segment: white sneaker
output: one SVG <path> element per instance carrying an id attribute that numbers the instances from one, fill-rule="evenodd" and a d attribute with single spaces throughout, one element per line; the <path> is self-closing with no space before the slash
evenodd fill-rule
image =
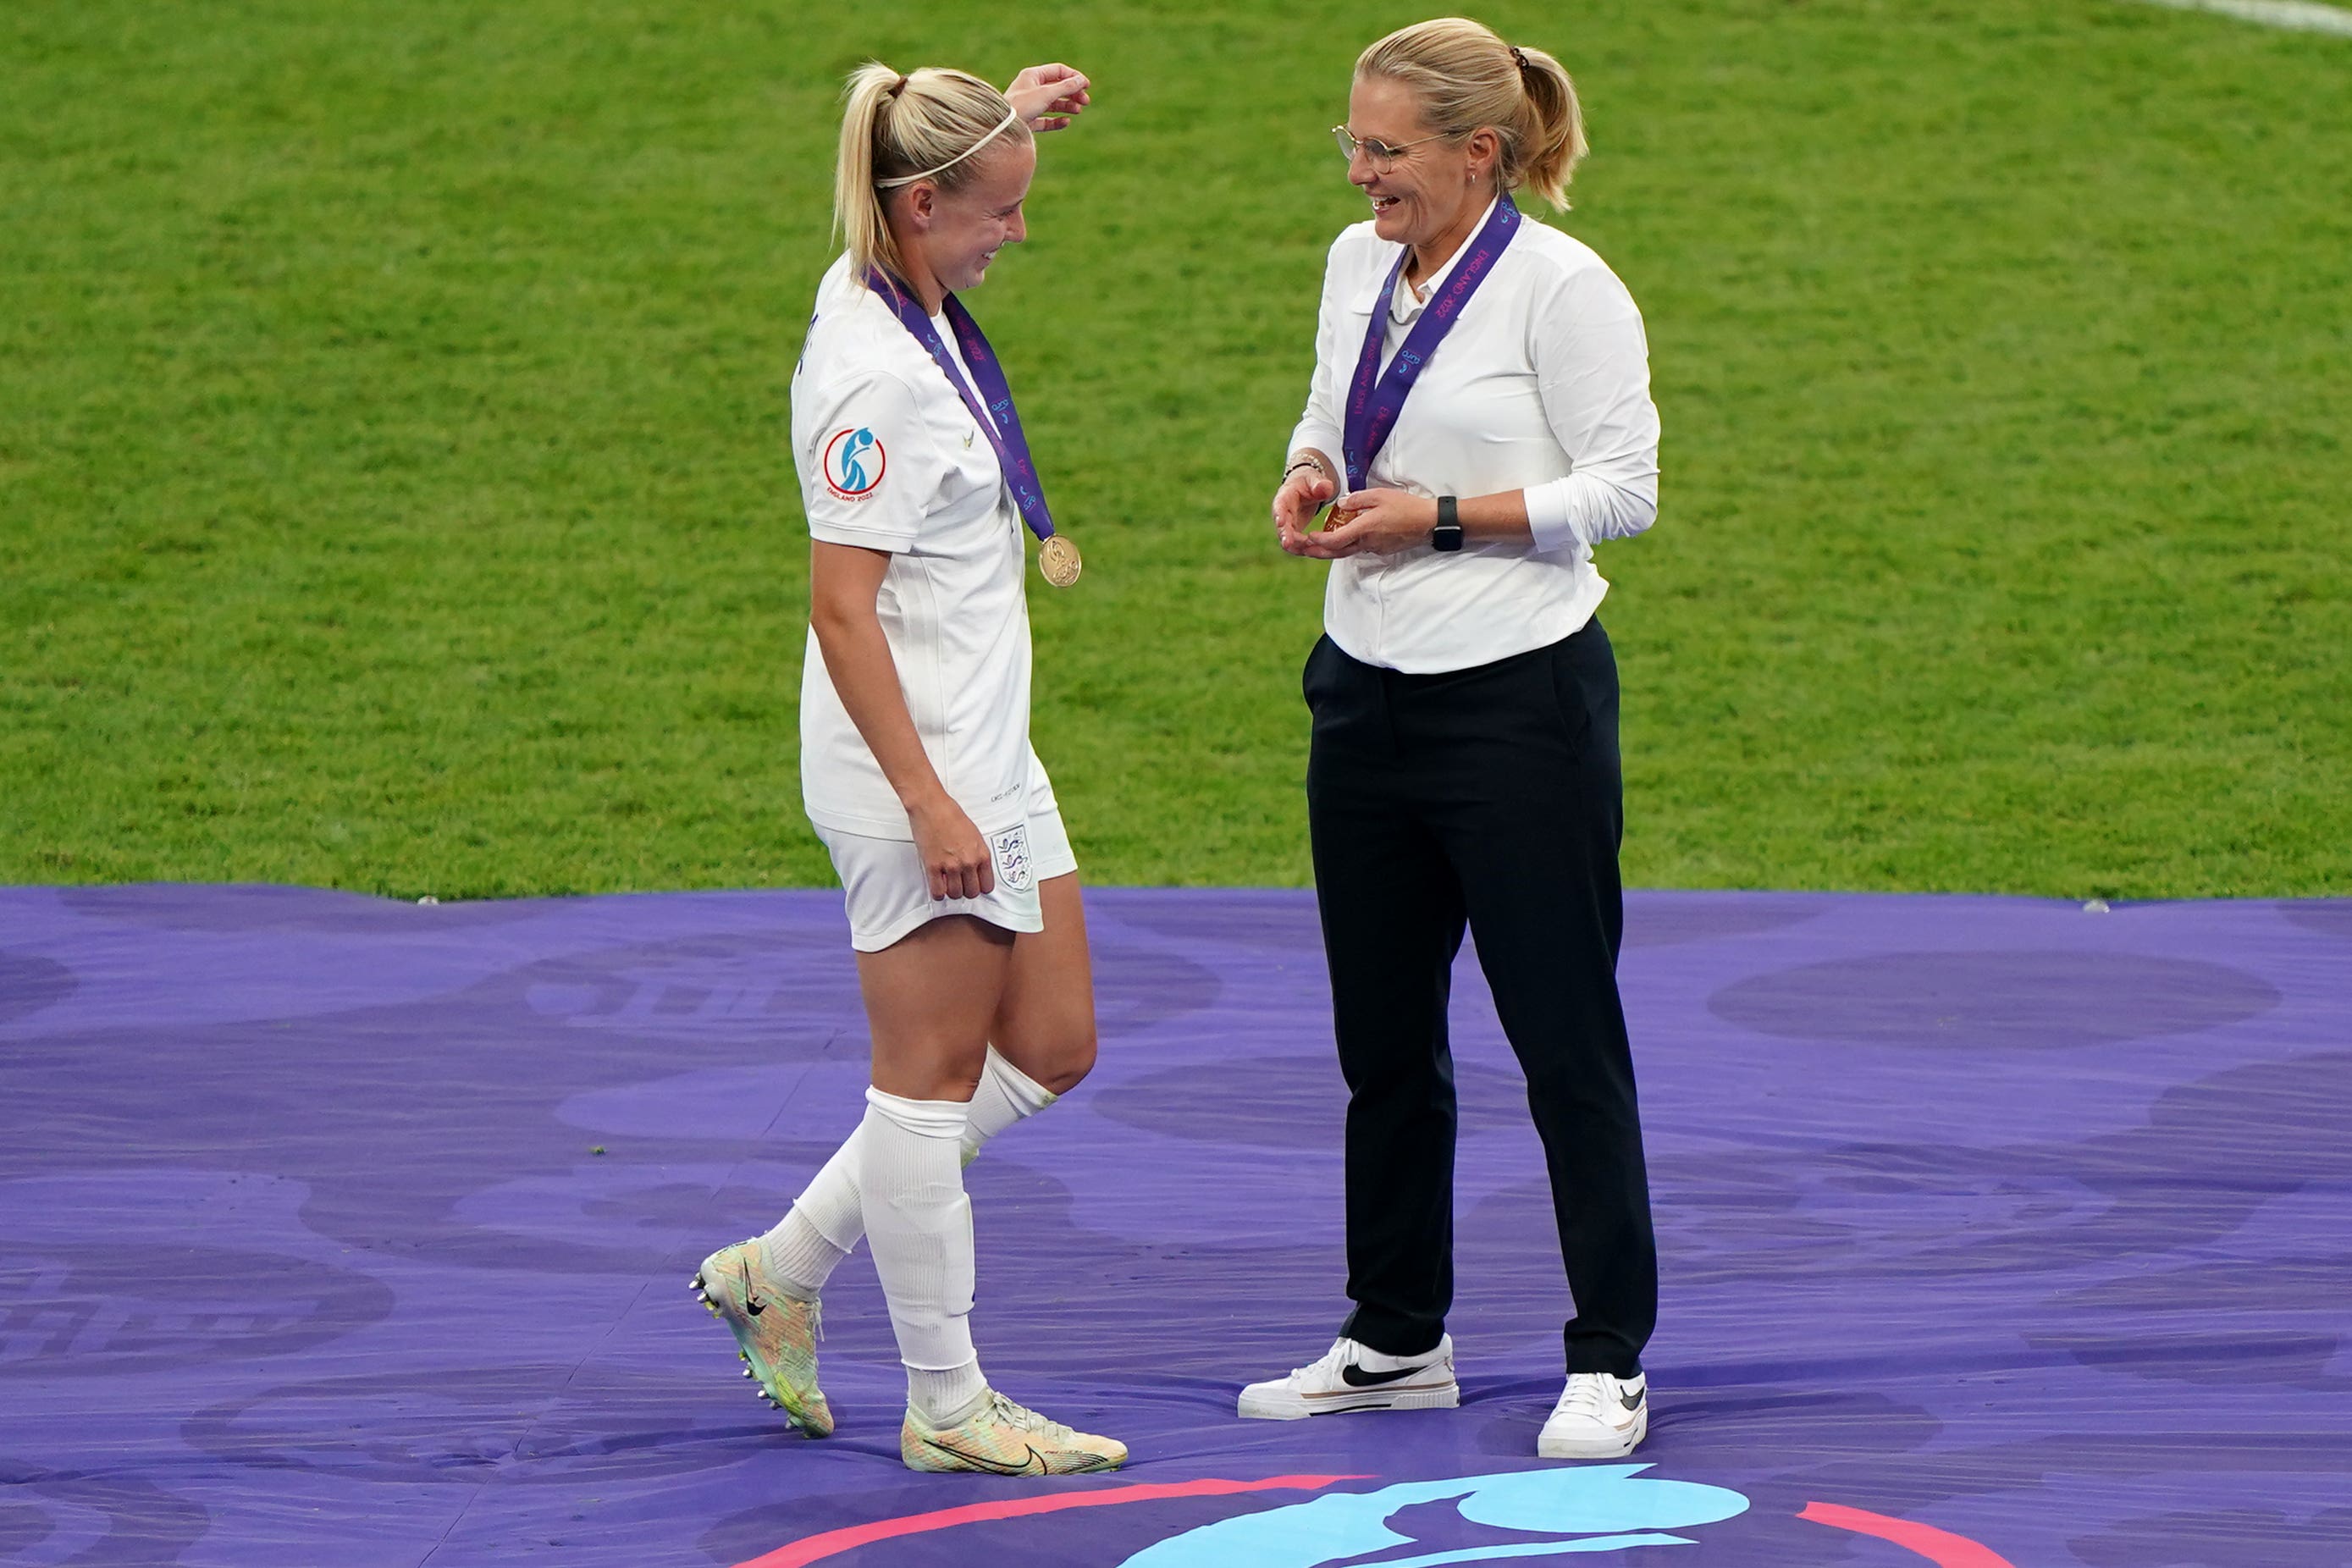
<path id="1" fill-rule="evenodd" d="M 1450 1336 L 1442 1336 L 1438 1346 L 1426 1356 L 1405 1361 L 1379 1354 L 1351 1339 L 1339 1338 L 1321 1359 L 1280 1379 L 1247 1385 L 1239 1395 L 1238 1413 L 1242 1417 L 1288 1420 L 1323 1414 L 1406 1408 L 1455 1408 L 1459 1403 Z"/>
<path id="2" fill-rule="evenodd" d="M 1540 1431 L 1536 1452 L 1540 1458 L 1591 1459 L 1621 1458 L 1631 1454 L 1646 1436 L 1648 1415 L 1645 1374 L 1623 1380 L 1607 1373 L 1571 1373 L 1557 1404 Z"/>

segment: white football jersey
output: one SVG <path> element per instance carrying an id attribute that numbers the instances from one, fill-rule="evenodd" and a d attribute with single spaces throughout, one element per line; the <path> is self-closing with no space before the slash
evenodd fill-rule
<path id="1" fill-rule="evenodd" d="M 1031 654 L 1024 582 L 1024 531 L 990 440 L 938 365 L 881 299 L 855 283 L 845 256 L 825 275 L 791 394 L 793 447 L 812 538 L 891 553 L 877 607 L 910 715 L 942 784 L 984 835 L 1024 821 L 1031 755 L 1028 738 Z M 813 630 L 808 640 L 801 697 L 802 781 L 807 815 L 820 826 L 874 837 L 911 838 L 908 816 L 835 693 Z"/>

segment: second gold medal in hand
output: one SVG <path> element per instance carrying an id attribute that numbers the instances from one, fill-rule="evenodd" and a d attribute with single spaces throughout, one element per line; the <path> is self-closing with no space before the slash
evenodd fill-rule
<path id="1" fill-rule="evenodd" d="M 1049 584 L 1057 588 L 1067 588 L 1079 579 L 1083 565 L 1079 551 L 1063 533 L 1057 532 L 1040 542 L 1038 563 L 1040 572 Z"/>

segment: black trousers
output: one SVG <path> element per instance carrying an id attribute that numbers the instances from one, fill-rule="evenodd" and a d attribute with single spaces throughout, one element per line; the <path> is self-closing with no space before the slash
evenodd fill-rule
<path id="1" fill-rule="evenodd" d="M 1462 671 L 1415 676 L 1361 664 L 1324 637 L 1309 656 L 1302 686 L 1314 718 L 1307 786 L 1313 858 L 1341 1068 L 1350 1094 L 1346 1133 L 1348 1293 L 1356 1305 L 1343 1333 L 1389 1355 L 1415 1355 L 1436 1345 L 1453 1299 L 1453 1184 L 1456 1113 L 1446 1016 L 1452 965 L 1468 923 L 1504 1028 L 1528 1079 L 1529 1105 L 1544 1148 L 1574 1315 L 1565 1324 L 1566 1370 L 1633 1375 L 1655 1321 L 1658 1276 L 1633 1075 L 1614 970 L 1623 925 L 1618 858 L 1622 822 L 1616 669 L 1611 645 L 1597 621 L 1553 646 Z"/>

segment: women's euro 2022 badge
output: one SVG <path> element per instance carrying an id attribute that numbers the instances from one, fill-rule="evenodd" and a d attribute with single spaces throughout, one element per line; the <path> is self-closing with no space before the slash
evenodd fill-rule
<path id="1" fill-rule="evenodd" d="M 1083 564 L 1079 552 L 1066 535 L 1058 531 L 1040 541 L 1038 559 L 1040 572 L 1049 584 L 1057 588 L 1069 587 L 1079 579 Z"/>
<path id="2" fill-rule="evenodd" d="M 847 427 L 835 433 L 828 440 L 822 457 L 822 470 L 827 487 L 836 499 L 854 501 L 869 499 L 879 486 L 887 468 L 887 453 L 869 427 Z"/>

